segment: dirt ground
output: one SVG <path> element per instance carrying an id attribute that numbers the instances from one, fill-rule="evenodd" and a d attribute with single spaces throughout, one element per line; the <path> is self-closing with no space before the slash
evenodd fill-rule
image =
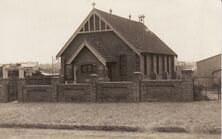
<path id="1" fill-rule="evenodd" d="M 220 136 L 216 135 L 202 134 L 197 134 L 177 133 L 142 133 L 122 132 L 114 132 L 94 131 L 89 131 L 69 130 L 61 130 L 41 129 L 25 129 L 9 128 L 11 129 L 4 128 L 0 128 L 0 138 L 3 139 L 220 139 Z"/>
<path id="2" fill-rule="evenodd" d="M 0 124 L 6 124 L 4 123 L 14 124 L 48 124 L 81 125 L 105 125 L 124 126 L 128 126 L 139 127 L 144 132 L 156 132 L 152 129 L 160 127 L 182 127 L 190 133 L 201 134 L 216 134 L 219 136 L 219 134 L 214 132 L 220 131 L 221 125 L 221 106 L 219 101 L 203 101 L 199 102 L 173 103 L 165 103 L 167 102 L 159 103 L 92 103 L 17 103 L 13 102 L 9 103 L 0 103 Z"/>

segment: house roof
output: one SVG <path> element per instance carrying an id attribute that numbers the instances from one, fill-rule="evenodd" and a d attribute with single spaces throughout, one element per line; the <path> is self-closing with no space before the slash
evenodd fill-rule
<path id="1" fill-rule="evenodd" d="M 95 13 L 103 19 L 111 26 L 113 30 L 119 37 L 125 41 L 127 45 L 134 50 L 137 54 L 144 53 L 149 53 L 166 54 L 173 55 L 177 56 L 177 54 L 171 49 L 161 40 L 151 31 L 147 29 L 147 27 L 142 23 L 125 18 L 102 11 L 94 8 L 83 22 L 82 24 L 86 21 L 87 17 L 88 19 L 92 13 Z M 105 47 L 102 42 L 94 41 L 87 39 L 87 40 L 90 44 L 98 49 L 98 52 L 105 57 L 108 61 L 112 61 L 111 55 Z M 65 50 L 78 33 L 79 29 L 80 30 L 81 25 L 77 30 L 71 37 L 65 45 L 56 56 L 58 58 Z"/>
<path id="2" fill-rule="evenodd" d="M 96 9 L 95 9 L 97 12 L 98 13 L 118 31 L 141 53 L 145 52 L 152 53 L 158 53 L 163 54 L 178 55 L 171 49 L 160 39 L 151 31 L 142 23 L 125 18 L 115 15 Z"/>
<path id="3" fill-rule="evenodd" d="M 209 60 L 215 58 L 221 59 L 221 54 L 219 54 L 212 56 L 198 61 L 195 63 L 198 63 Z"/>
<path id="4" fill-rule="evenodd" d="M 101 62 L 105 65 L 106 62 L 112 62 L 112 60 L 110 56 L 109 58 L 109 54 L 106 50 L 101 42 L 90 40 L 86 41 L 88 40 L 84 40 L 82 43 L 69 59 L 68 58 L 67 64 L 70 64 L 72 61 L 73 63 L 73 61 L 82 50 L 85 47 L 87 47 Z"/>
<path id="5" fill-rule="evenodd" d="M 89 38 L 86 39 L 86 40 L 90 46 L 91 46 L 96 50 L 105 58 L 107 62 L 113 62 L 115 58 L 113 56 L 109 50 L 105 48 L 107 47 L 104 46 L 104 44 L 102 40 L 97 40 Z"/>

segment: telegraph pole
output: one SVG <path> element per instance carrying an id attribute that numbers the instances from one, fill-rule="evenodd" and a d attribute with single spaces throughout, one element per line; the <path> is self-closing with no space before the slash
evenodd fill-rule
<path id="1" fill-rule="evenodd" d="M 53 75 L 53 71 L 54 73 L 53 68 L 53 55 L 52 58 L 52 77 Z"/>

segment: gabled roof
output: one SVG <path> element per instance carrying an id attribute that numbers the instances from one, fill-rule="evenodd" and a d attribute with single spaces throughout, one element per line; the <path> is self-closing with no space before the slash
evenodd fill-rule
<path id="1" fill-rule="evenodd" d="M 125 18 L 119 16 L 104 12 L 100 10 L 96 9 L 97 12 L 108 22 L 119 32 L 140 52 L 157 53 L 164 54 L 177 55 L 174 51 L 169 48 L 166 44 L 155 35 L 152 31 L 148 30 L 146 26 L 142 23 Z"/>
<path id="2" fill-rule="evenodd" d="M 95 41 L 91 40 L 84 40 L 78 48 L 69 59 L 68 58 L 67 64 L 71 64 L 73 61 L 78 55 L 84 47 L 86 47 L 97 57 L 99 61 L 105 65 L 106 62 L 111 62 L 112 60 L 110 56 L 109 56 L 107 51 L 105 50 L 104 49 L 104 45 L 103 47 L 102 42 Z"/>
<path id="3" fill-rule="evenodd" d="M 172 50 L 162 41 L 152 32 L 149 30 L 147 28 L 144 24 L 115 15 L 108 13 L 102 11 L 97 9 L 93 9 L 81 25 L 71 37 L 57 55 L 57 58 L 61 56 L 61 55 L 69 45 L 73 39 L 74 39 L 81 29 L 82 25 L 94 14 L 95 14 L 102 19 L 105 23 L 109 25 L 112 31 L 116 33 L 128 46 L 138 54 L 143 53 L 156 53 L 163 54 L 176 55 L 176 53 Z"/>

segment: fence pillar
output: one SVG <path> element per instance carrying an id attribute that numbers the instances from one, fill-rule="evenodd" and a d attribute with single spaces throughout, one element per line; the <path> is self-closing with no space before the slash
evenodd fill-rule
<path id="1" fill-rule="evenodd" d="M 0 80 L 0 102 L 8 102 L 8 80 L 7 79 L 4 79 Z"/>
<path id="2" fill-rule="evenodd" d="M 140 100 L 140 83 L 143 79 L 143 74 L 140 72 L 134 72 L 133 75 L 133 88 L 134 100 L 135 102 L 139 102 Z"/>
<path id="3" fill-rule="evenodd" d="M 24 102 L 23 97 L 23 87 L 25 84 L 25 79 L 23 78 L 24 79 L 19 79 L 18 82 L 17 86 L 18 90 L 18 102 Z"/>
<path id="4" fill-rule="evenodd" d="M 91 88 L 90 91 L 90 101 L 94 102 L 98 100 L 97 99 L 96 94 L 97 96 L 96 84 L 98 81 L 98 75 L 96 74 L 91 74 L 90 77 Z"/>
<path id="5" fill-rule="evenodd" d="M 182 80 L 185 82 L 184 86 L 185 84 L 184 89 L 185 89 L 184 94 L 184 101 L 193 101 L 193 71 L 191 70 L 182 70 Z"/>
<path id="6" fill-rule="evenodd" d="M 52 77 L 51 80 L 51 84 L 53 87 L 53 94 L 52 99 L 53 97 L 53 102 L 57 102 L 58 100 L 58 85 L 60 82 L 60 78 L 54 77 Z"/>
<path id="7" fill-rule="evenodd" d="M 8 79 L 8 69 L 5 67 L 3 67 L 3 79 Z"/>
<path id="8" fill-rule="evenodd" d="M 24 69 L 23 68 L 19 68 L 19 79 L 24 79 Z"/>

